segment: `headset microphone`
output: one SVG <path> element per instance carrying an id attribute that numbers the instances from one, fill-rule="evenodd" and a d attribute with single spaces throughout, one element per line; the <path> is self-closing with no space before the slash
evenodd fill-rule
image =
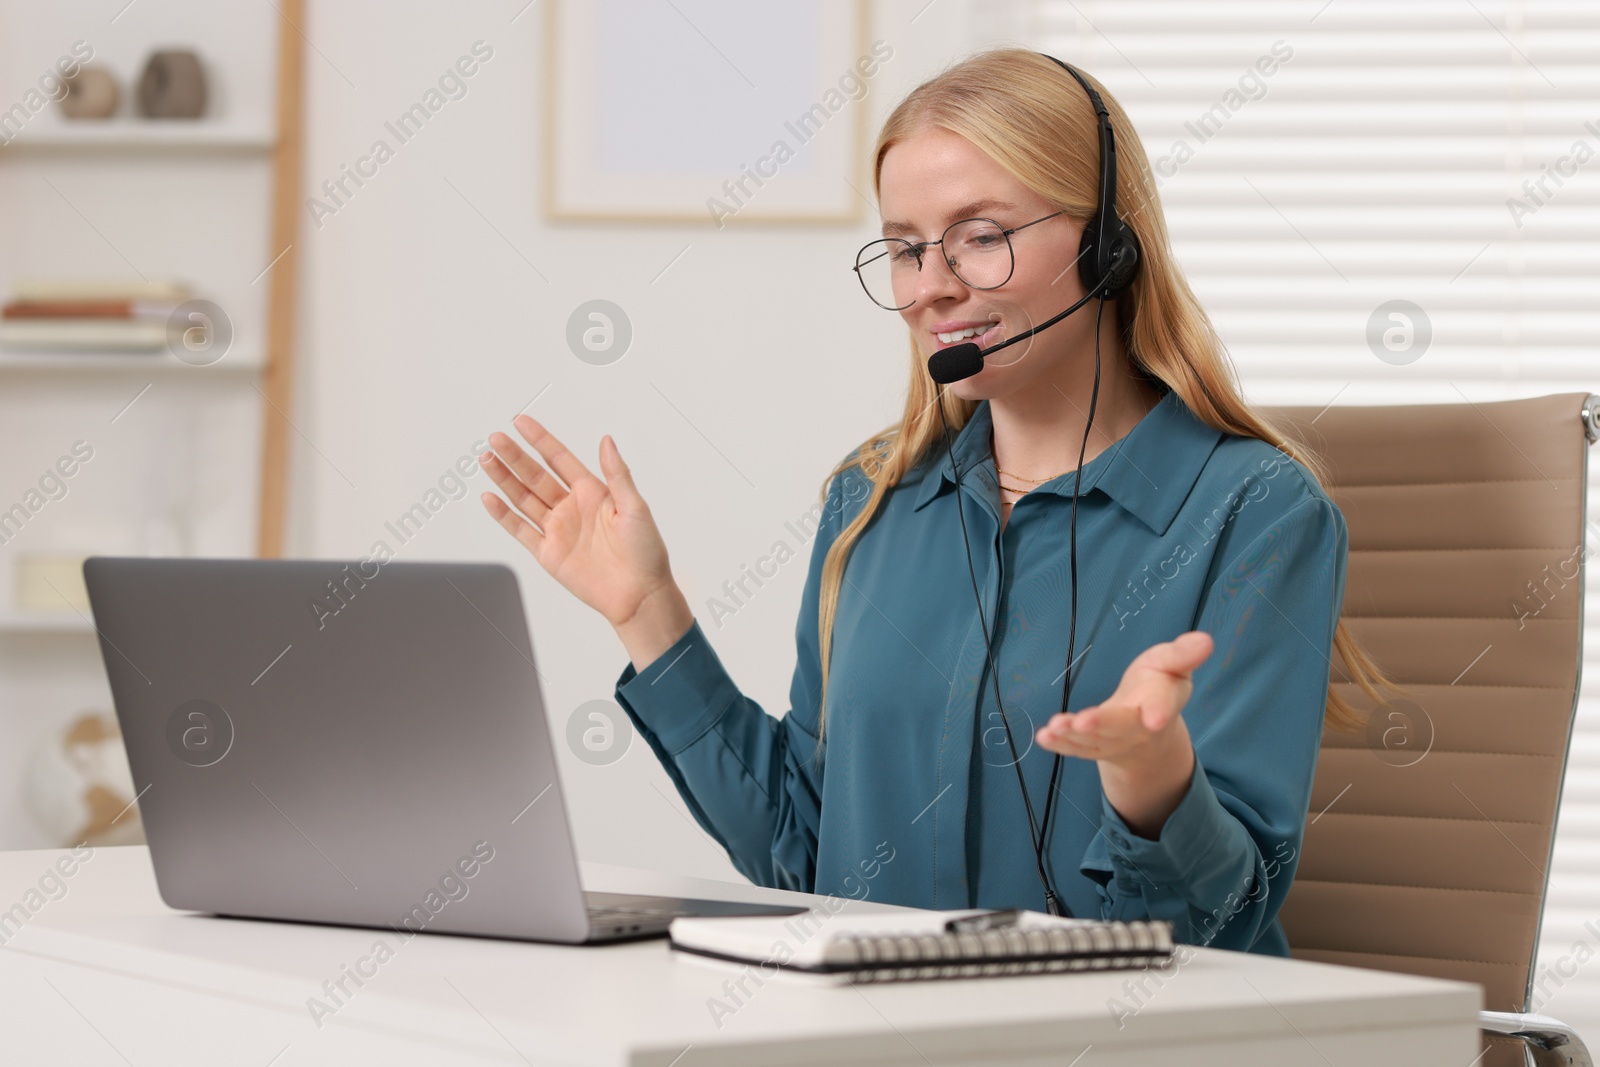
<path id="1" fill-rule="evenodd" d="M 950 384 L 973 376 L 982 371 L 984 354 L 976 344 L 966 342 L 933 352 L 927 361 L 928 373 L 934 382 L 941 385 Z"/>
<path id="2" fill-rule="evenodd" d="M 985 357 L 1036 334 L 1069 316 L 1099 293 L 1091 291 L 1068 309 L 1041 324 L 991 347 L 983 349 L 969 341 L 935 351 L 928 359 L 927 364 L 930 377 L 938 384 L 950 384 L 975 375 L 983 369 Z"/>
<path id="3" fill-rule="evenodd" d="M 1115 208 L 1116 169 L 1114 137 L 1108 111 L 1098 93 L 1079 72 L 1059 59 L 1046 55 L 1080 83 L 1096 112 L 1100 147 L 1100 188 L 1096 215 L 1084 227 L 1078 261 L 1087 294 L 1070 308 L 1038 326 L 985 350 L 968 341 L 938 351 L 928 358 L 928 372 L 938 387 L 979 374 L 986 356 L 1054 325 L 1093 299 L 1098 299 L 1095 330 L 1095 372 L 1091 400 L 1080 450 L 1071 516 L 1071 616 L 1061 711 L 1067 711 L 1071 687 L 1077 613 L 1076 518 L 1084 458 L 1096 408 L 1100 378 L 1099 325 L 1106 301 L 1126 289 L 1138 272 L 1140 257 L 1137 236 L 1117 215 Z M 1053 887 L 1046 854 L 1062 757 L 1056 753 L 1050 777 L 1043 820 L 1037 820 L 1020 765 L 1020 759 L 1001 698 L 988 622 L 984 616 L 966 529 L 959 468 L 956 464 L 941 391 L 937 404 L 956 490 L 956 501 L 973 593 L 978 605 L 987 658 L 987 668 L 1023 800 L 1047 911 L 1053 915 L 1071 914 Z"/>

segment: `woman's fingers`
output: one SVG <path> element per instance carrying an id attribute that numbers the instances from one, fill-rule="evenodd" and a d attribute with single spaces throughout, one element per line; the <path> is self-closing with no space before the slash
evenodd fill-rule
<path id="1" fill-rule="evenodd" d="M 1046 725 L 1052 736 L 1062 739 L 1092 739 L 1100 741 L 1118 740 L 1138 734 L 1138 709 L 1109 703 L 1065 714 L 1057 713 Z"/>
<path id="2" fill-rule="evenodd" d="M 526 415 L 518 415 L 512 423 L 529 444 L 533 446 L 551 469 L 570 488 L 585 480 L 598 480 L 564 444 L 534 419 Z"/>
<path id="3" fill-rule="evenodd" d="M 609 434 L 602 438 L 600 453 L 602 470 L 606 477 L 606 483 L 618 505 L 625 512 L 631 509 L 645 509 L 646 505 L 633 480 L 630 469 L 620 455 L 619 449 Z"/>
<path id="4" fill-rule="evenodd" d="M 1150 731 L 1158 731 L 1166 726 L 1188 702 L 1193 690 L 1193 683 L 1186 677 L 1180 682 L 1175 682 L 1164 699 L 1151 701 L 1141 705 L 1140 710 L 1143 726 Z"/>
<path id="5" fill-rule="evenodd" d="M 1165 692 L 1149 692 L 1146 696 L 1130 701 L 1113 700 L 1090 709 L 1086 709 L 1069 716 L 1068 730 L 1110 739 L 1120 740 L 1135 737 L 1146 732 L 1158 732 L 1168 723 L 1185 701 L 1183 697 L 1177 697 Z"/>
<path id="6" fill-rule="evenodd" d="M 552 505 L 530 489 L 524 480 L 513 471 L 493 452 L 485 452 L 480 457 L 480 462 L 491 478 L 503 491 L 512 505 L 536 523 L 541 523 Z M 546 475 L 547 479 L 554 485 L 554 479 Z M 491 444 L 494 437 L 503 435 L 491 434 Z"/>
<path id="7" fill-rule="evenodd" d="M 1186 679 L 1213 651 L 1214 643 L 1209 634 L 1197 630 L 1183 633 L 1171 641 L 1165 642 L 1152 646 L 1140 655 L 1132 666 L 1148 668 Z"/>
<path id="8" fill-rule="evenodd" d="M 1203 631 L 1194 630 L 1183 633 L 1171 641 L 1152 646 L 1139 656 L 1135 664 L 1146 669 L 1139 673 L 1136 685 L 1137 699 L 1130 701 L 1140 709 L 1144 727 L 1152 731 L 1161 729 L 1188 702 L 1193 690 L 1192 674 L 1214 651 L 1214 639 Z"/>
<path id="9" fill-rule="evenodd" d="M 1044 728 L 1052 739 L 1085 743 L 1117 743 L 1136 740 L 1145 735 L 1158 732 L 1165 728 L 1176 715 L 1186 701 L 1186 695 L 1172 693 L 1167 685 L 1156 685 L 1144 689 L 1136 696 L 1113 696 L 1104 703 L 1064 714 L 1058 713 L 1047 722 Z M 1189 683 L 1183 682 L 1184 689 L 1189 688 Z"/>
<path id="10" fill-rule="evenodd" d="M 495 453 L 526 487 L 533 492 L 549 507 L 555 507 L 567 494 L 568 490 L 557 478 L 531 457 L 507 435 L 497 431 L 490 434 L 489 441 Z"/>
<path id="11" fill-rule="evenodd" d="M 530 523 L 510 509 L 497 495 L 485 491 L 481 496 L 481 500 L 491 517 L 539 560 L 544 540 L 543 534 Z"/>
<path id="12" fill-rule="evenodd" d="M 1091 731 L 1055 730 L 1051 725 L 1046 725 L 1035 739 L 1046 749 L 1064 755 L 1088 759 L 1098 759 L 1114 742 Z"/>
<path id="13" fill-rule="evenodd" d="M 1090 709 L 1082 709 L 1078 714 L 1089 713 L 1091 722 L 1102 713 L 1107 713 L 1115 728 L 1129 731 L 1161 729 L 1185 706 L 1193 690 L 1192 673 L 1213 652 L 1214 640 L 1204 631 L 1189 631 L 1172 640 L 1149 647 L 1131 663 L 1115 693 L 1102 704 Z"/>

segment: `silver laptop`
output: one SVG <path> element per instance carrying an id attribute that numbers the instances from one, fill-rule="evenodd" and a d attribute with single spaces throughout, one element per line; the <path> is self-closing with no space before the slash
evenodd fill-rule
<path id="1" fill-rule="evenodd" d="M 495 564 L 133 558 L 93 557 L 84 563 L 85 579 L 161 896 L 173 908 L 225 915 L 574 943 L 662 935 L 675 914 L 792 914 L 803 908 L 583 891 L 534 655 L 515 572 Z"/>

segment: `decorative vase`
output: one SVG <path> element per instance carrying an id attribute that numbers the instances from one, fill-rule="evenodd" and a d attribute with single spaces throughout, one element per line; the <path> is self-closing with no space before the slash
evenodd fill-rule
<path id="1" fill-rule="evenodd" d="M 114 76 L 106 68 L 96 65 L 82 66 L 76 74 L 65 80 L 66 91 L 59 102 L 64 116 L 73 119 L 106 119 L 116 111 L 120 97 L 118 84 Z"/>
<path id="2" fill-rule="evenodd" d="M 206 77 L 198 54 L 185 49 L 155 51 L 147 62 L 140 79 L 138 94 L 140 112 L 146 117 L 165 119 L 198 117 L 204 112 L 207 98 Z"/>

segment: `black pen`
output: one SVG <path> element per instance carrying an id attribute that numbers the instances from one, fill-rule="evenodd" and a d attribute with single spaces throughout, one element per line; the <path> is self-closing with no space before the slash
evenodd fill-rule
<path id="1" fill-rule="evenodd" d="M 1022 913 L 1021 909 L 1004 909 L 948 920 L 945 925 L 945 931 L 949 933 L 971 933 L 1017 925 Z"/>

